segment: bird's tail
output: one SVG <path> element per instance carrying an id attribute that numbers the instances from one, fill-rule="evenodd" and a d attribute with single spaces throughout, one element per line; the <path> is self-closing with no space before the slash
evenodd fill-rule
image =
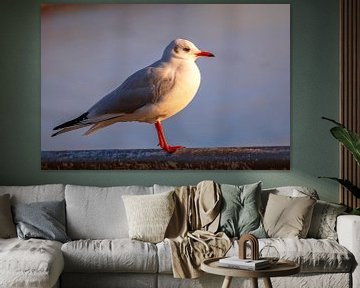
<path id="1" fill-rule="evenodd" d="M 53 128 L 54 131 L 59 130 L 61 130 L 51 135 L 51 137 L 53 137 L 63 133 L 78 129 L 92 124 L 90 123 L 84 123 L 84 121 L 88 119 L 87 115 L 90 113 L 88 111 L 80 116 L 72 120 L 66 122 Z"/>
<path id="2" fill-rule="evenodd" d="M 91 128 L 87 130 L 87 131 L 83 134 L 87 136 L 94 133 L 95 132 L 100 129 L 108 126 L 113 124 L 114 122 L 115 124 L 115 121 L 111 121 L 111 118 L 109 121 L 105 121 L 94 124 Z M 77 129 L 76 127 L 75 129 Z"/>

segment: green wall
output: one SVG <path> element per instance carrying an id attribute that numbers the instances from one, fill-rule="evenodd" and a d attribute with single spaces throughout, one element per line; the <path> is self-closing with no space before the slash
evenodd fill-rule
<path id="1" fill-rule="evenodd" d="M 338 0 L 250 1 L 237 1 L 237 3 L 291 3 L 291 171 L 251 171 L 40 171 L 40 0 L 2 0 L 0 6 L 0 151 L 0 185 L 23 185 L 45 183 L 66 183 L 103 186 L 141 184 L 150 186 L 154 183 L 175 185 L 192 184 L 204 179 L 213 179 L 222 183 L 244 184 L 254 181 L 262 180 L 265 187 L 289 185 L 307 185 L 317 189 L 322 199 L 332 201 L 338 201 L 338 185 L 330 181 L 317 179 L 318 175 L 337 176 L 339 167 L 338 158 L 338 145 L 331 137 L 328 130 L 332 126 L 320 119 L 322 115 L 338 119 L 339 68 Z M 101 2 L 87 0 L 76 3 Z M 105 1 L 108 3 L 120 1 Z M 212 1 L 202 1 L 207 4 Z"/>

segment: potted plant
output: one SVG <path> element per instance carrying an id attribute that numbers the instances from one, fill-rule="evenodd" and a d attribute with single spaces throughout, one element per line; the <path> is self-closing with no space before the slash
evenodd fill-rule
<path id="1" fill-rule="evenodd" d="M 354 132 L 349 130 L 342 124 L 330 118 L 323 117 L 321 118 L 336 124 L 336 126 L 330 129 L 330 131 L 334 138 L 335 138 L 343 144 L 346 149 L 350 151 L 358 165 L 360 165 L 360 136 Z M 360 198 L 360 188 L 355 185 L 347 179 L 343 179 L 334 177 L 318 177 L 321 178 L 325 178 L 333 180 L 338 182 L 353 194 L 356 198 Z M 358 207 L 353 209 L 352 214 L 360 215 L 360 207 Z"/>

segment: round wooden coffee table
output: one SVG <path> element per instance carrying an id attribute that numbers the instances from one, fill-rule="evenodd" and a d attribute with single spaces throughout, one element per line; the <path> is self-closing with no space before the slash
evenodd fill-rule
<path id="1" fill-rule="evenodd" d="M 258 270 L 248 270 L 233 268 L 224 267 L 220 266 L 218 260 L 222 258 L 212 258 L 203 261 L 201 265 L 201 270 L 211 274 L 221 275 L 225 277 L 222 288 L 229 288 L 233 277 L 252 278 L 253 288 L 258 288 L 258 278 L 263 278 L 264 282 L 266 288 L 272 288 L 270 277 L 289 276 L 300 272 L 300 266 L 294 262 L 286 260 L 280 260 L 269 268 Z"/>

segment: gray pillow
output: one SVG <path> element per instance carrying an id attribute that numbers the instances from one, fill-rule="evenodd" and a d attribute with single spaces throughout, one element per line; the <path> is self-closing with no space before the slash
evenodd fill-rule
<path id="1" fill-rule="evenodd" d="M 259 212 L 260 208 L 260 204 L 261 182 L 240 186 L 224 184 L 220 184 L 223 199 L 220 217 L 219 231 L 225 232 L 230 237 L 239 237 L 244 234 L 252 234 L 258 238 L 265 238 L 266 234 L 262 224 L 261 217 Z"/>
<path id="2" fill-rule="evenodd" d="M 315 205 L 312 217 L 310 228 L 308 234 L 308 238 L 323 239 L 328 239 L 337 240 L 336 221 L 337 217 L 345 212 L 347 208 L 346 206 L 327 202 L 318 200 Z"/>
<path id="3" fill-rule="evenodd" d="M 24 239 L 36 238 L 59 241 L 64 243 L 70 240 L 65 231 L 65 201 L 49 201 L 47 202 L 37 202 L 26 204 L 15 204 L 13 207 L 13 214 L 17 229 L 18 237 Z"/>
<path id="4" fill-rule="evenodd" d="M 11 211 L 10 197 L 9 194 L 5 194 L 1 196 L 0 197 L 0 238 L 11 238 L 16 237 L 16 231 L 12 216 Z"/>

